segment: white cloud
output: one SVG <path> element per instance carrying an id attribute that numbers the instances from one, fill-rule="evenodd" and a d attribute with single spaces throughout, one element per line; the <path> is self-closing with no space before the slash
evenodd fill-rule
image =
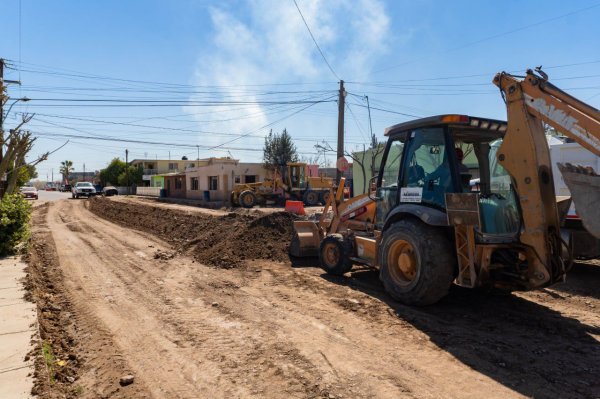
<path id="1" fill-rule="evenodd" d="M 237 101 L 256 101 L 261 97 L 247 93 L 254 88 L 239 86 L 285 82 L 336 81 L 319 54 L 293 2 L 273 0 L 249 0 L 245 7 L 233 10 L 213 7 L 210 11 L 213 27 L 212 46 L 199 56 L 194 83 L 200 85 L 213 85 L 224 86 L 222 99 Z M 390 38 L 390 22 L 382 3 L 377 0 L 306 0 L 297 0 L 304 16 L 322 50 L 335 71 L 343 80 L 366 75 L 375 63 L 376 57 L 386 51 Z M 244 133 L 262 126 L 286 114 L 268 115 L 265 107 L 255 105 L 246 109 L 229 111 L 227 106 L 215 108 L 215 119 L 240 119 L 210 125 L 210 129 L 204 125 L 204 130 L 227 131 L 233 133 Z M 218 143 L 228 140 L 222 137 L 215 137 L 212 141 Z M 197 120 L 206 119 L 206 115 L 199 115 Z M 251 113 L 253 118 L 242 118 Z M 336 86 L 332 84 L 331 90 L 335 90 Z"/>

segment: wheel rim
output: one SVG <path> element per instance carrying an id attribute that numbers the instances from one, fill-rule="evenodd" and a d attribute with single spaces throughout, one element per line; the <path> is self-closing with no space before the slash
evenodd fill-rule
<path id="1" fill-rule="evenodd" d="M 307 195 L 307 200 L 310 204 L 314 204 L 314 203 L 318 202 L 318 194 L 314 192 L 312 192 Z"/>
<path id="2" fill-rule="evenodd" d="M 413 247 L 409 242 L 402 240 L 398 240 L 391 245 L 388 254 L 388 262 L 390 274 L 396 283 L 402 285 L 407 285 L 412 283 L 416 279 L 418 270 L 418 261 Z"/>
<path id="3" fill-rule="evenodd" d="M 324 245 L 323 252 L 323 259 L 328 266 L 335 266 L 339 261 L 340 256 L 340 252 L 338 246 L 334 243 L 328 243 Z"/>
<path id="4" fill-rule="evenodd" d="M 242 199 L 244 205 L 251 205 L 253 201 L 251 195 L 244 195 Z"/>

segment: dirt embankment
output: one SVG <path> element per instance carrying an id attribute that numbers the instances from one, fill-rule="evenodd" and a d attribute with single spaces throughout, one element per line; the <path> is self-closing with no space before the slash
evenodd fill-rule
<path id="1" fill-rule="evenodd" d="M 292 224 L 295 216 L 284 211 L 265 215 L 257 214 L 241 214 L 232 212 L 222 216 L 215 216 L 189 212 L 141 203 L 134 204 L 101 198 L 95 198 L 86 204 L 92 212 L 119 225 L 153 234 L 174 245 L 177 251 L 191 254 L 200 262 L 208 265 L 229 268 L 239 267 L 247 260 L 260 260 L 287 261 L 289 244 L 293 230 Z M 168 254 L 157 253 L 155 256 L 169 258 Z"/>

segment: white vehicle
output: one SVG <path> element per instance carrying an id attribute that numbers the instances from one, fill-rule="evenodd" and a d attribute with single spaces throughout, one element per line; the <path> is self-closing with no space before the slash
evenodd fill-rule
<path id="1" fill-rule="evenodd" d="M 78 198 L 84 196 L 89 198 L 90 197 L 96 194 L 96 191 L 92 183 L 88 182 L 79 182 L 75 184 L 75 185 L 72 189 L 72 198 Z"/>

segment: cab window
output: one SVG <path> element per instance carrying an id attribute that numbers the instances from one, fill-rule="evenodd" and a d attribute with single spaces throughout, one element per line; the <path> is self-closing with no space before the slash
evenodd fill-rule
<path id="1" fill-rule="evenodd" d="M 445 192 L 455 192 L 445 139 L 444 128 L 424 128 L 411 132 L 410 139 L 405 156 L 405 165 L 402 180 L 402 187 L 406 187 L 405 194 L 400 196 L 400 202 L 420 202 L 445 208 Z"/>

